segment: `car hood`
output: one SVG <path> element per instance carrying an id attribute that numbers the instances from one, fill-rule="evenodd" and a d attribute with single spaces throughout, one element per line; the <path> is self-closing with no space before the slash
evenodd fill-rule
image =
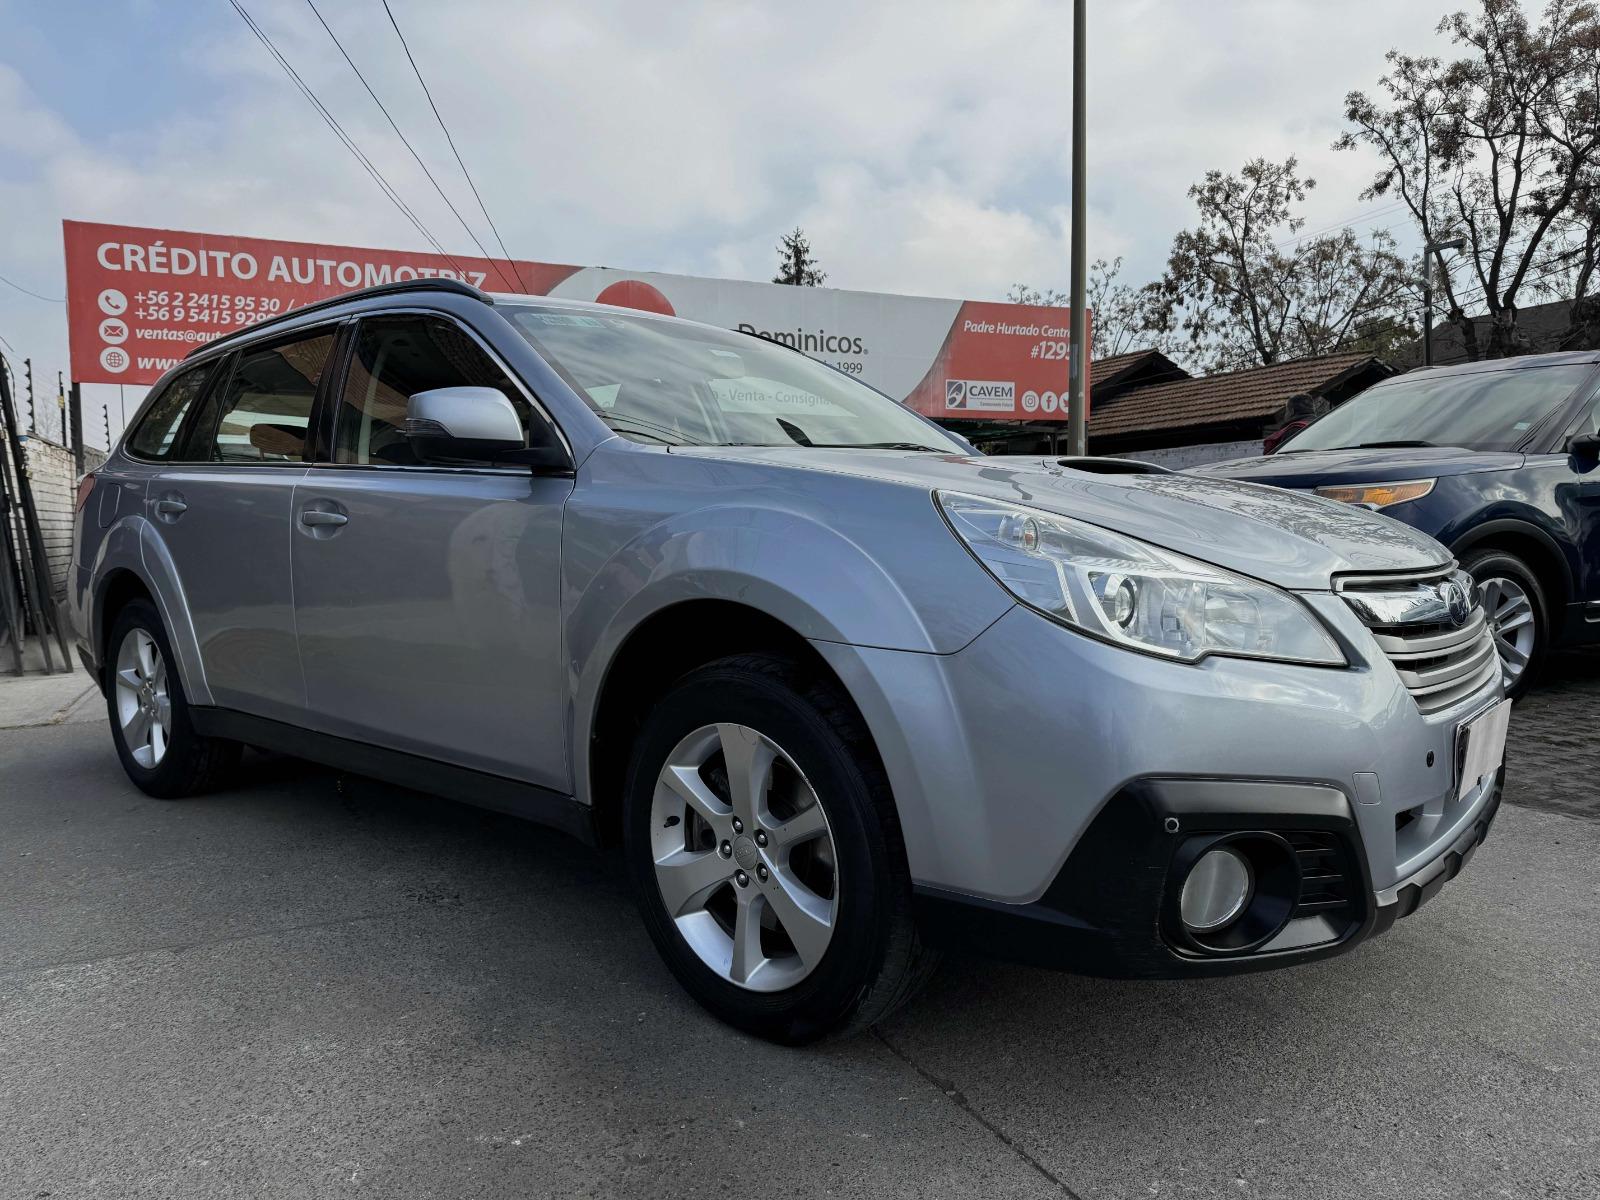
<path id="1" fill-rule="evenodd" d="M 1449 562 L 1449 552 L 1429 537 L 1379 514 L 1333 501 L 1232 480 L 1161 471 L 1150 473 L 1105 473 L 1117 460 L 1085 460 L 1100 465 L 1098 470 L 1072 466 L 1069 460 L 787 447 L 713 447 L 671 452 L 764 464 L 790 471 L 822 472 L 880 479 L 922 489 L 944 489 L 1033 506 L 1143 539 L 1163 547 L 1287 588 L 1326 589 L 1335 573 L 1416 570 Z"/>
<path id="2" fill-rule="evenodd" d="M 1493 451 L 1477 451 L 1452 447 L 1337 449 L 1296 452 L 1289 448 L 1274 455 L 1235 460 L 1195 468 L 1196 473 L 1292 488 L 1311 488 L 1322 485 L 1390 482 L 1514 468 L 1523 463 L 1522 454 Z"/>

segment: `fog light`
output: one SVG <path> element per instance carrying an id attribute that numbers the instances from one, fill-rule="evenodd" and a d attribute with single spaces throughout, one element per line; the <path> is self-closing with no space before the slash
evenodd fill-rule
<path id="1" fill-rule="evenodd" d="M 1247 905 L 1252 887 L 1252 871 L 1246 859 L 1232 849 L 1220 848 L 1206 852 L 1192 867 L 1183 885 L 1180 900 L 1180 915 L 1187 929 L 1202 932 L 1216 930 L 1237 918 Z"/>

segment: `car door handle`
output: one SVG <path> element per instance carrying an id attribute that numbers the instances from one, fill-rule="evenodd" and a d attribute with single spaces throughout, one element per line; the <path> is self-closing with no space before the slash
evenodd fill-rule
<path id="1" fill-rule="evenodd" d="M 185 512 L 188 506 L 184 501 L 176 499 L 160 499 L 154 505 L 155 510 L 158 515 L 175 517 Z"/>
<path id="2" fill-rule="evenodd" d="M 300 522 L 307 527 L 342 526 L 347 523 L 348 517 L 342 513 L 319 510 L 303 510 L 300 515 Z"/>

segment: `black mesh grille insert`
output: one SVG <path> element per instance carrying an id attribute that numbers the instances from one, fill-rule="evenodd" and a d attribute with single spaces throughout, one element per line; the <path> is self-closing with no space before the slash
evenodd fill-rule
<path id="1" fill-rule="evenodd" d="M 1342 839 L 1331 833 L 1304 831 L 1294 831 L 1283 834 L 1296 853 L 1302 876 L 1301 894 L 1293 914 L 1294 918 L 1318 915 L 1359 917 L 1360 874 Z"/>

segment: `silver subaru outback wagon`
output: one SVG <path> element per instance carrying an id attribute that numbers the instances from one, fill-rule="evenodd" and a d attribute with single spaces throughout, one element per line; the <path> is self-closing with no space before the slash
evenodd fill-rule
<path id="1" fill-rule="evenodd" d="M 71 601 L 81 656 L 104 688 L 116 751 L 137 787 L 174 798 L 218 785 L 248 745 L 300 756 L 542 821 L 621 852 L 650 934 L 680 984 L 721 1019 L 793 1043 L 874 1022 L 908 998 L 947 945 L 1113 978 L 1204 976 L 1305 962 L 1344 951 L 1412 911 L 1460 870 L 1487 833 L 1499 800 L 1507 713 L 1492 641 L 1468 583 L 1439 543 L 1381 515 L 1312 497 L 1110 459 L 994 459 L 858 382 L 781 345 L 681 320 L 427 281 L 357 292 L 227 336 L 195 352 L 160 382 L 108 462 L 80 487 Z"/>

